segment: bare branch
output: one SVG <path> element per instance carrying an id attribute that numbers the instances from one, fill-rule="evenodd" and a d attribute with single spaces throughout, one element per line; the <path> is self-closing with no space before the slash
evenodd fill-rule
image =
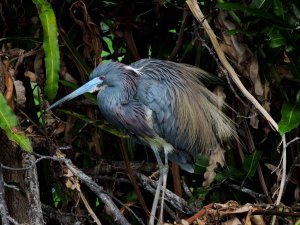
<path id="1" fill-rule="evenodd" d="M 59 222 L 59 223 L 64 224 L 75 224 L 79 220 L 83 222 L 83 223 L 87 220 L 89 219 L 87 215 L 83 215 L 70 213 L 61 212 L 60 210 L 53 209 L 52 207 L 43 204 L 42 206 L 43 214 L 49 218 Z"/>
<path id="2" fill-rule="evenodd" d="M 31 165 L 31 169 L 26 170 L 25 177 L 26 192 L 30 207 L 29 211 L 31 219 L 31 224 L 36 225 L 44 224 L 44 222 L 41 204 L 40 197 L 39 184 L 38 180 L 37 169 L 35 161 L 36 161 L 34 156 L 26 153 L 24 153 L 23 156 L 24 160 L 23 161 L 23 165 L 28 166 L 26 165 Z"/>
<path id="3" fill-rule="evenodd" d="M 165 198 L 165 200 L 171 204 L 175 209 L 180 211 L 184 213 L 190 214 L 195 213 L 197 212 L 197 208 L 189 205 L 184 199 L 178 196 L 172 192 L 170 190 L 166 189 Z M 157 186 L 157 182 L 152 180 L 143 174 L 137 173 L 137 177 L 139 178 L 141 183 L 144 188 L 150 192 L 150 193 L 155 194 L 156 186 Z"/>

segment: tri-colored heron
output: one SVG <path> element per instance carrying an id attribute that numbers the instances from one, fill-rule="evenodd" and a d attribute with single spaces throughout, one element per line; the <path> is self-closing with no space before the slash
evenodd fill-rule
<path id="1" fill-rule="evenodd" d="M 192 173 L 197 154 L 201 153 L 209 156 L 221 141 L 231 138 L 235 133 L 231 122 L 218 107 L 216 96 L 204 86 L 200 80 L 208 74 L 195 66 L 154 59 L 143 59 L 128 65 L 117 62 L 111 62 L 99 65 L 91 74 L 89 82 L 50 106 L 47 110 L 87 92 L 93 92 L 98 91 L 97 99 L 100 110 L 104 117 L 113 125 L 124 130 L 138 138 L 142 142 L 150 146 L 154 153 L 160 168 L 160 176 L 150 216 L 149 224 L 153 224 L 156 212 L 159 196 L 162 189 L 161 208 L 159 222 L 163 221 L 163 210 L 164 194 L 166 187 L 169 160 L 179 164 L 181 168 Z M 164 163 L 161 158 L 162 154 L 164 158 Z"/>

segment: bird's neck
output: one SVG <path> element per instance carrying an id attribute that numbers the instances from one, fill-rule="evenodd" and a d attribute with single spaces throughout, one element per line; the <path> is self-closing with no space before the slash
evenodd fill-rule
<path id="1" fill-rule="evenodd" d="M 128 70 L 127 69 L 126 73 L 123 73 L 123 81 L 120 89 L 121 89 L 119 97 L 120 101 L 122 104 L 126 104 L 135 94 L 137 89 L 137 84 L 139 75 L 134 72 L 135 71 Z"/>

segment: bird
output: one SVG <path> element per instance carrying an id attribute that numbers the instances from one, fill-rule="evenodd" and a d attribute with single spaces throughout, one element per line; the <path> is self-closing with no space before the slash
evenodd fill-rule
<path id="1" fill-rule="evenodd" d="M 163 60 L 148 58 L 150 59 L 141 59 L 128 65 L 115 61 L 104 63 L 97 66 L 90 75 L 90 81 L 68 95 L 51 105 L 48 110 L 87 92 L 97 92 L 97 103 L 102 114 L 109 123 L 115 127 L 121 129 L 138 140 L 151 148 L 156 158 L 160 173 L 149 220 L 149 225 L 154 225 L 158 203 L 161 194 L 161 206 L 158 221 L 161 225 L 163 221 L 163 209 L 168 170 L 168 161 L 176 162 L 184 171 L 193 173 L 197 154 L 202 154 L 209 157 L 219 144 L 235 136 L 234 123 L 229 119 L 218 105 L 218 101 L 216 95 L 203 85 L 203 80 L 211 77 L 205 70 L 192 65 Z"/>

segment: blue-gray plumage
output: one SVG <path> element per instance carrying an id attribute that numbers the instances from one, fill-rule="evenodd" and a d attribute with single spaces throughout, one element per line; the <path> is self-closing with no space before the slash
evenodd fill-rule
<path id="1" fill-rule="evenodd" d="M 104 117 L 113 125 L 128 132 L 150 146 L 154 152 L 159 164 L 163 167 L 159 154 L 164 154 L 165 158 L 175 162 L 186 171 L 193 172 L 193 168 L 198 152 L 209 156 L 221 142 L 235 135 L 232 124 L 217 106 L 217 97 L 203 85 L 200 79 L 209 76 L 203 70 L 189 65 L 153 59 L 142 59 L 128 66 L 118 62 L 112 62 L 100 65 L 91 73 L 89 82 L 67 96 L 50 106 L 48 110 L 63 102 L 71 99 L 86 92 L 99 91 L 97 98 L 100 110 Z M 160 181 L 166 186 L 166 165 L 161 171 Z M 156 207 L 153 206 L 149 223 L 153 225 Z M 162 222 L 162 210 L 159 221 Z M 159 200 L 157 193 L 155 199 Z"/>

